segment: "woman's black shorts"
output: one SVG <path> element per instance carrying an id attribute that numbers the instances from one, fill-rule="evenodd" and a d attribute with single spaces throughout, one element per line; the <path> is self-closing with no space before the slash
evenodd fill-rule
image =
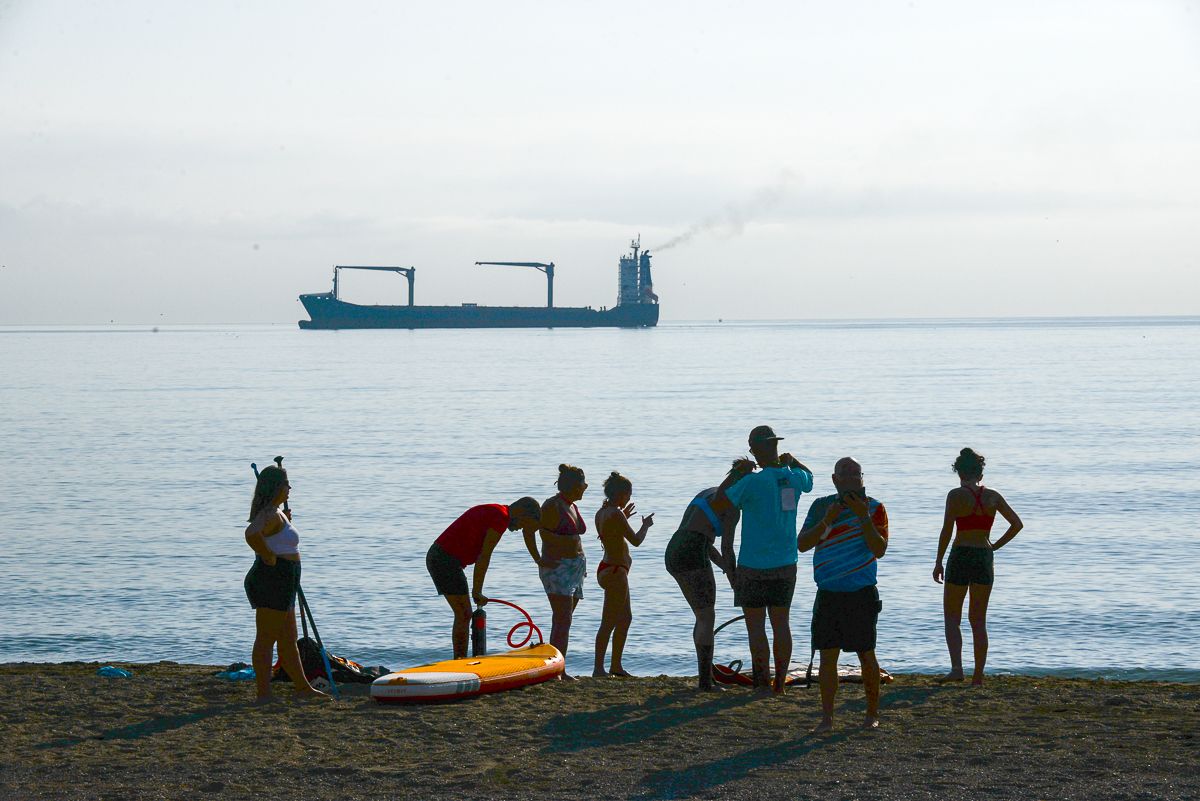
<path id="1" fill-rule="evenodd" d="M 994 553 L 991 548 L 964 546 L 956 546 L 951 549 L 947 563 L 945 574 L 945 582 L 964 586 L 972 584 L 992 585 L 994 581 Z"/>
<path id="2" fill-rule="evenodd" d="M 277 557 L 274 565 L 267 565 L 260 557 L 256 557 L 255 562 L 245 577 L 244 586 L 247 597 L 252 608 L 266 608 L 287 612 L 294 608 L 297 592 L 300 585 L 301 565 L 299 561 Z"/>
<path id="3" fill-rule="evenodd" d="M 672 574 L 688 572 L 704 569 L 710 564 L 709 551 L 709 541 L 706 535 L 698 532 L 684 530 L 680 530 L 675 532 L 668 544 L 665 553 L 665 565 L 668 572 Z"/>
<path id="4" fill-rule="evenodd" d="M 665 554 L 665 563 L 667 571 L 676 580 L 689 603 L 695 609 L 711 608 L 715 605 L 716 595 L 715 579 L 709 556 L 709 541 L 706 535 L 692 531 L 678 530 L 669 542 Z"/>
<path id="5" fill-rule="evenodd" d="M 457 559 L 435 542 L 431 546 L 428 551 L 426 561 L 428 571 L 440 595 L 469 595 L 468 585 L 464 569 Z"/>
<path id="6" fill-rule="evenodd" d="M 872 585 L 853 591 L 842 592 L 818 589 L 813 609 L 811 628 L 811 645 L 814 650 L 835 649 L 858 653 L 876 650 L 877 622 L 882 605 L 876 586 Z"/>

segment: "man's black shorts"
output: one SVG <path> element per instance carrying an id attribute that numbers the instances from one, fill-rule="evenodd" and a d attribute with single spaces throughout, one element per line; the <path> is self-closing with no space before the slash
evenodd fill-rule
<path id="1" fill-rule="evenodd" d="M 435 541 L 427 552 L 427 568 L 439 595 L 469 595 L 468 585 L 464 569 L 455 557 L 448 553 L 439 545 Z"/>
<path id="2" fill-rule="evenodd" d="M 761 569 L 738 567 L 735 576 L 734 605 L 744 608 L 790 607 L 794 593 L 797 567 L 793 564 L 775 568 Z"/>
<path id="3" fill-rule="evenodd" d="M 813 650 L 834 649 L 858 653 L 875 650 L 877 635 L 877 621 L 882 605 L 876 586 L 872 585 L 855 591 L 841 592 L 819 589 L 814 603 L 811 630 L 811 641 Z"/>

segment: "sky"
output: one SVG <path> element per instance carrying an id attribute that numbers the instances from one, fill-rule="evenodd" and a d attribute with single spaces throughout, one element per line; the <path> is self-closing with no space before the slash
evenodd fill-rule
<path id="1" fill-rule="evenodd" d="M 556 305 L 613 305 L 618 260 L 636 236 L 651 250 L 663 320 L 1200 314 L 1200 0 L 948 2 L 457 2 L 80 2 L 0 0 L 0 325 L 290 323 L 305 316 L 296 296 L 329 289 L 333 264 L 415 265 L 417 303 L 543 304 L 546 279 L 532 269 L 473 266 L 479 260 L 554 261 Z M 356 273 L 343 280 L 343 298 L 364 303 L 405 303 L 407 285 L 397 275 Z"/>

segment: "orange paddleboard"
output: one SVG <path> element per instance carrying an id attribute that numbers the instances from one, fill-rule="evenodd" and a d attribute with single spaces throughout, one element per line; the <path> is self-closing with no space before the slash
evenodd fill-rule
<path id="1" fill-rule="evenodd" d="M 486 693 L 497 692 L 544 682 L 563 674 L 565 661 L 561 653 L 552 645 L 540 644 L 493 655 L 449 660 L 394 672 L 376 679 L 371 686 L 371 697 L 379 703 L 421 703 L 462 699 Z"/>

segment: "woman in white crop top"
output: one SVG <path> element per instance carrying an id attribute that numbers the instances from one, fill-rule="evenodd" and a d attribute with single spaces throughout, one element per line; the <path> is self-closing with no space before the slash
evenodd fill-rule
<path id="1" fill-rule="evenodd" d="M 244 585 L 248 600 L 256 615 L 256 634 L 252 655 L 258 702 L 271 699 L 272 656 L 277 643 L 280 660 L 294 683 L 296 695 L 302 697 L 328 697 L 311 686 L 305 677 L 297 647 L 295 601 L 300 581 L 299 534 L 291 522 L 291 514 L 279 509 L 288 498 L 290 488 L 286 471 L 280 466 L 269 466 L 260 471 L 251 508 L 250 524 L 245 531 L 246 542 L 256 553 L 256 560 L 245 578 Z"/>

